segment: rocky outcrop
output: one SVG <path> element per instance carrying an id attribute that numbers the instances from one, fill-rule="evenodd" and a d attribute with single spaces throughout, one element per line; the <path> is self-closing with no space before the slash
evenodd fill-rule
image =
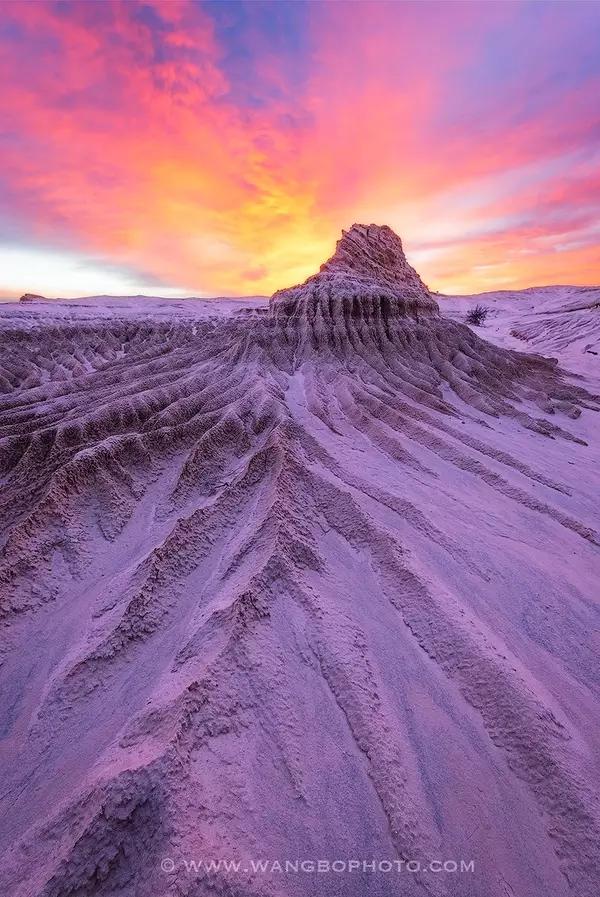
<path id="1" fill-rule="evenodd" d="M 39 301 L 47 301 L 46 297 L 36 294 L 30 293 L 26 293 L 19 298 L 19 302 L 23 303 L 27 303 Z"/>
<path id="2" fill-rule="evenodd" d="M 356 323 L 381 321 L 386 323 L 395 318 L 406 316 L 418 317 L 438 314 L 440 309 L 417 273 L 407 262 L 400 239 L 388 226 L 354 224 L 348 231 L 344 231 L 333 256 L 322 265 L 318 273 L 310 277 L 302 285 L 278 291 L 271 300 L 272 310 L 277 318 L 306 318 L 310 323 L 322 321 L 335 324 L 337 319 L 351 319 Z"/>

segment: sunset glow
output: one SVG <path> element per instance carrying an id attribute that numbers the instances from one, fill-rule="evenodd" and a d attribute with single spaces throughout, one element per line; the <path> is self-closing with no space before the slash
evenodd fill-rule
<path id="1" fill-rule="evenodd" d="M 356 221 L 387 223 L 404 237 L 408 258 L 433 290 L 463 292 L 538 284 L 600 283 L 600 5 L 592 3 L 206 3 L 204 2 L 0 3 L 0 259 L 0 295 L 14 296 L 29 290 L 66 296 L 97 292 L 210 295 L 264 294 L 307 277 L 332 250 L 339 231 Z"/>

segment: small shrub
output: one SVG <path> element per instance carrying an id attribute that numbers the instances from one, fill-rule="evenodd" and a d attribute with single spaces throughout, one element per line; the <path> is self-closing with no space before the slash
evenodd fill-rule
<path id="1" fill-rule="evenodd" d="M 477 305 L 468 312 L 466 318 L 466 322 L 471 325 L 480 326 L 484 323 L 490 310 L 486 307 L 481 305 Z"/>

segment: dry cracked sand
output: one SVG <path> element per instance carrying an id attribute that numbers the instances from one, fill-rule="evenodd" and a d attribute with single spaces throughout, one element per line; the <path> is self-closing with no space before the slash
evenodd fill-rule
<path id="1" fill-rule="evenodd" d="M 266 300 L 43 299 L 0 305 L 1 751 L 0 893 L 9 897 L 202 897 L 429 895 L 458 897 L 596 897 L 600 891 L 598 584 L 600 568 L 598 362 L 600 289 L 561 287 L 460 298 L 432 296 L 405 258 L 401 242 L 389 228 L 356 225 L 343 235 L 331 260 L 312 279 Z M 310 871 L 318 859 L 385 862 L 381 870 Z M 464 325 L 464 312 L 478 300 L 491 307 L 487 324 L 477 331 Z M 429 864 L 438 860 L 474 862 L 471 870 L 435 872 Z M 223 859 L 239 861 L 238 871 L 201 865 Z M 299 859 L 309 862 L 298 874 L 275 864 Z M 273 865 L 258 874 L 249 865 L 260 857 Z"/>

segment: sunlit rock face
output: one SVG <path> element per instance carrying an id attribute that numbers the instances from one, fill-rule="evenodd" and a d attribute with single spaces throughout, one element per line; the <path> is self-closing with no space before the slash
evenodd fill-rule
<path id="1" fill-rule="evenodd" d="M 1 716 L 0 893 L 15 897 L 205 897 L 332 897 L 397 896 L 596 897 L 600 890 L 599 770 L 593 754 L 600 735 L 595 591 L 600 570 L 597 385 L 592 370 L 575 380 L 553 360 L 500 347 L 443 314 L 405 258 L 399 238 L 387 227 L 353 225 L 316 276 L 265 301 L 174 301 L 122 298 L 0 304 L 0 710 Z M 253 875 L 251 860 L 418 860 L 422 871 L 281 874 L 274 866 Z M 474 862 L 474 872 L 429 873 L 430 860 Z M 556 315 L 535 324 L 535 341 L 554 331 Z M 222 858 L 240 860 L 238 871 L 201 865 Z"/>

